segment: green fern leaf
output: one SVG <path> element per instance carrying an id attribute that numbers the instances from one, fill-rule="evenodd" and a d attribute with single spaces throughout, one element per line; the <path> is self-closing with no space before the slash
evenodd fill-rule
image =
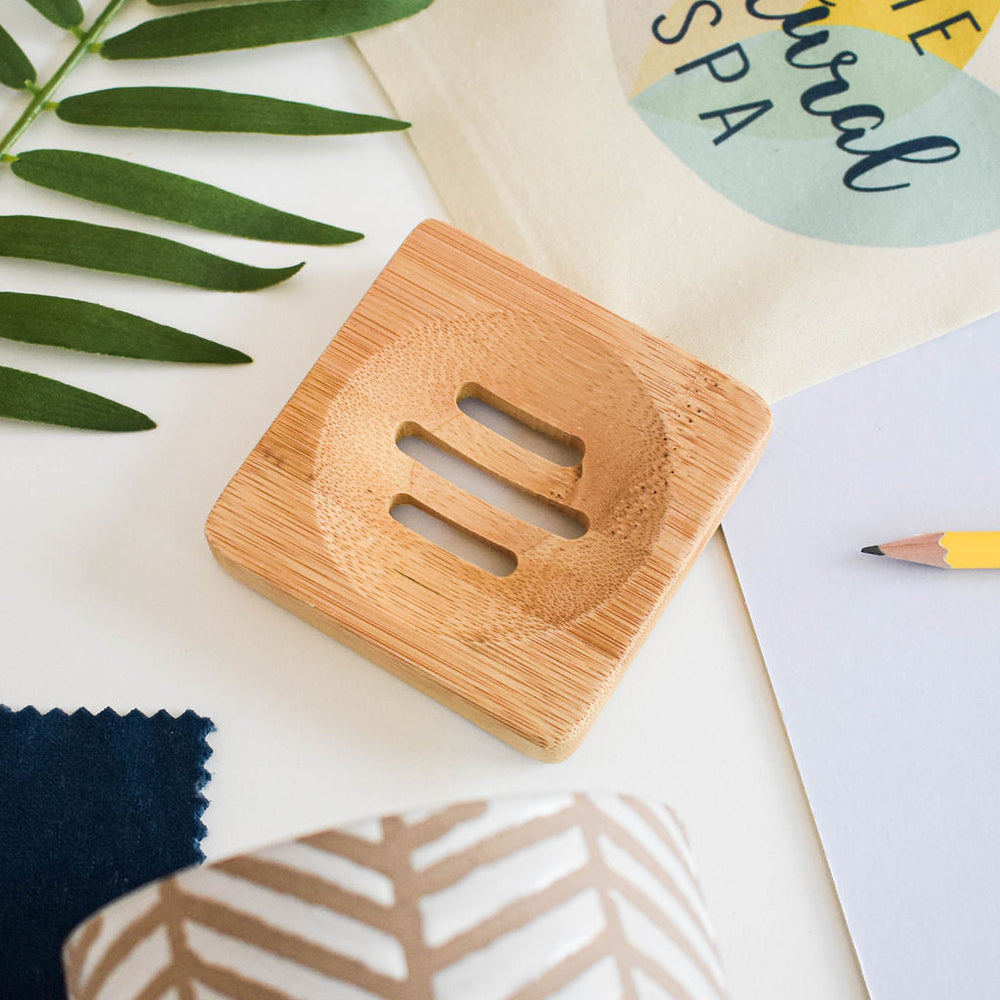
<path id="1" fill-rule="evenodd" d="M 74 28 L 82 22 L 84 14 L 78 0 L 28 0 L 28 3 L 51 22 L 63 28 L 68 29 Z"/>
<path id="2" fill-rule="evenodd" d="M 27 82 L 34 83 L 36 79 L 36 73 L 32 64 L 18 44 L 2 26 L 0 26 L 0 83 L 14 89 L 26 89 Z"/>
<path id="3" fill-rule="evenodd" d="M 61 100 L 56 109 L 57 116 L 64 121 L 77 124 L 140 128 L 295 135 L 338 135 L 401 130 L 409 127 L 409 123 L 395 119 L 354 113 L 262 96 L 193 88 L 151 87 L 128 87 L 111 89 L 72 96 Z"/>
<path id="4" fill-rule="evenodd" d="M 303 263 L 283 268 L 263 268 L 229 260 L 167 239 L 137 232 L 76 221 L 32 216 L 0 216 L 0 256 L 42 260 L 123 274 L 129 274 L 222 291 L 249 291 L 271 286 L 287 279 L 301 269 Z"/>
<path id="5" fill-rule="evenodd" d="M 126 87 L 79 95 L 55 104 L 54 93 L 91 53 L 99 51 L 108 59 L 153 58 L 240 49 L 345 35 L 407 17 L 429 6 L 432 0 L 245 0 L 149 20 L 101 45 L 100 39 L 130 0 L 108 0 L 85 31 L 80 0 L 27 0 L 39 13 L 76 36 L 77 44 L 45 84 L 36 87 L 36 69 L 11 36 L 0 27 L 0 84 L 33 93 L 28 105 L 0 141 L 1 156 L 21 178 L 44 187 L 118 207 L 223 232 L 266 240 L 330 244 L 360 239 L 359 234 L 280 211 L 192 179 L 109 157 L 63 150 L 37 150 L 17 156 L 13 153 L 26 132 L 45 110 L 56 109 L 62 121 L 123 127 L 298 135 L 332 135 L 405 129 L 406 122 L 259 96 L 188 88 Z M 0 218 L 0 256 L 52 262 L 224 291 L 247 291 L 269 287 L 294 275 L 304 264 L 269 269 L 226 259 L 171 240 L 139 232 L 64 219 L 11 214 Z M 16 292 L 0 292 L 0 338 L 118 356 L 189 362 L 241 363 L 251 360 L 241 352 L 152 321 L 91 302 Z M 0 417 L 114 431 L 146 430 L 156 425 L 144 414 L 98 395 L 37 374 L 0 366 Z M 149 0 L 155 7 L 188 0 Z"/>
<path id="6" fill-rule="evenodd" d="M 10 166 L 18 177 L 36 185 L 96 202 L 217 232 L 266 241 L 319 245 L 334 245 L 354 242 L 362 238 L 362 234 L 290 214 L 193 179 L 111 157 L 67 150 L 44 149 L 22 153 Z"/>
<path id="7" fill-rule="evenodd" d="M 125 312 L 85 301 L 26 293 L 0 292 L 0 337 L 21 342 L 61 347 L 79 351 L 122 357 L 174 362 L 231 364 L 248 363 L 253 359 L 240 351 Z"/>
<path id="8" fill-rule="evenodd" d="M 198 2 L 200 0 L 146 0 L 146 2 L 152 6 L 162 7 L 169 6 L 178 6 Z M 213 2 L 218 4 L 240 2 L 258 2 L 258 0 L 202 0 L 202 2 Z"/>
<path id="9" fill-rule="evenodd" d="M 125 432 L 151 429 L 157 426 L 150 418 L 138 411 L 91 392 L 33 373 L 0 366 L 0 416 L 28 421 L 55 424 L 85 429 Z"/>
<path id="10" fill-rule="evenodd" d="M 150 20 L 103 43 L 100 52 L 107 59 L 149 59 L 255 47 L 351 34 L 412 15 L 428 6 L 431 0 L 381 0 L 377 3 L 366 0 L 279 0 L 186 12 Z"/>

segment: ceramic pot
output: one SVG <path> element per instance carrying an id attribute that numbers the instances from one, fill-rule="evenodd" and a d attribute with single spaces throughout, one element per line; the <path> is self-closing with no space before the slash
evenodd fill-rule
<path id="1" fill-rule="evenodd" d="M 63 952 L 70 1000 L 525 1000 L 549 996 L 561 1000 L 613 1000 L 617 997 L 716 1000 L 726 997 L 722 972 L 685 835 L 669 809 L 627 795 L 547 794 L 462 803 L 438 809 L 379 818 L 317 833 L 245 855 L 189 869 L 116 900 L 74 931 Z"/>

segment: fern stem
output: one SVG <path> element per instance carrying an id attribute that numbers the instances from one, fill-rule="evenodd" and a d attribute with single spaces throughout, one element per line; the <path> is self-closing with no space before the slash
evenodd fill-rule
<path id="1" fill-rule="evenodd" d="M 56 71 L 46 84 L 33 90 L 33 97 L 23 113 L 0 142 L 0 158 L 6 158 L 16 143 L 45 108 L 51 97 L 89 52 L 106 28 L 130 0 L 110 0 L 89 29 L 79 35 L 77 44 L 64 62 Z"/>

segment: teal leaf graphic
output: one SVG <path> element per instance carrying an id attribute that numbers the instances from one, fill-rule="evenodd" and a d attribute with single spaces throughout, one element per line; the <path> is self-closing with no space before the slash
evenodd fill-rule
<path id="1" fill-rule="evenodd" d="M 979 79 L 929 52 L 919 57 L 908 40 L 849 25 L 830 25 L 829 51 L 850 53 L 849 92 L 839 99 L 826 94 L 810 112 L 803 103 L 812 83 L 810 60 L 789 59 L 789 37 L 778 28 L 746 38 L 740 44 L 753 72 L 724 83 L 730 124 L 746 123 L 728 137 L 714 89 L 720 85 L 707 70 L 668 74 L 632 98 L 631 104 L 654 134 L 684 163 L 723 196 L 760 219 L 791 232 L 852 246 L 912 247 L 938 245 L 993 231 L 1000 226 L 1000 96 Z M 777 101 L 763 113 L 762 95 L 801 95 L 801 99 Z M 856 189 L 849 186 L 853 169 L 866 170 Z M 920 151 L 905 152 L 913 141 L 928 144 Z"/>

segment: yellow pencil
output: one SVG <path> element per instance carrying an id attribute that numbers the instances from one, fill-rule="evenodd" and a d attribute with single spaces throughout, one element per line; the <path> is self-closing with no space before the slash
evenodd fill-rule
<path id="1" fill-rule="evenodd" d="M 1000 568 L 1000 532 L 994 531 L 978 532 L 941 532 L 925 534 L 878 545 L 865 546 L 861 552 L 944 568 L 968 569 L 985 568 Z"/>

